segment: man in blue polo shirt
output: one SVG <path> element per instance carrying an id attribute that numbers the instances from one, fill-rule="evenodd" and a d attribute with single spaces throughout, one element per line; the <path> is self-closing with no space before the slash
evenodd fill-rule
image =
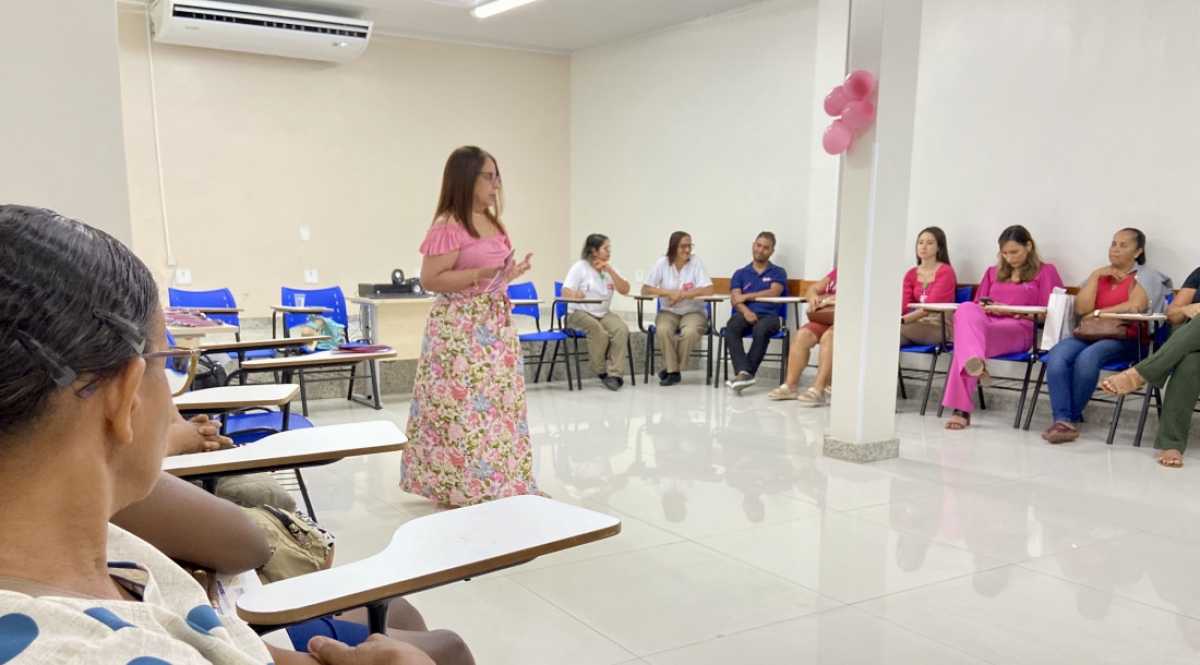
<path id="1" fill-rule="evenodd" d="M 726 384 L 738 395 L 743 389 L 756 383 L 755 374 L 765 355 L 771 338 L 781 329 L 782 321 L 778 314 L 781 306 L 777 304 L 756 302 L 759 297 L 787 296 L 787 275 L 785 270 L 769 261 L 775 249 L 776 241 L 773 232 L 765 231 L 758 235 L 752 247 L 753 261 L 734 273 L 730 283 L 731 303 L 734 311 L 726 327 L 726 339 L 736 376 Z M 745 352 L 743 338 L 746 333 L 752 333 L 752 341 L 749 353 Z"/>

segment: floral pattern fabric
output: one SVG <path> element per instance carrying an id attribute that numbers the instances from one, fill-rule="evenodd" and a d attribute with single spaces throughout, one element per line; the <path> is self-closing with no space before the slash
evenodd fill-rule
<path id="1" fill-rule="evenodd" d="M 537 492 L 527 418 L 523 360 L 517 332 L 511 318 L 511 303 L 504 293 L 474 295 L 452 293 L 439 295 L 431 310 L 418 363 L 407 430 L 408 442 L 400 484 L 402 490 L 457 507 L 512 496 Z"/>

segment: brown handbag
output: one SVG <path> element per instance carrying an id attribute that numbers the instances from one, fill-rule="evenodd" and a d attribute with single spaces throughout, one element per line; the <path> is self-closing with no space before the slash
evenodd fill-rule
<path id="1" fill-rule="evenodd" d="M 1078 339 L 1091 342 L 1106 339 L 1128 339 L 1129 327 L 1129 322 L 1111 318 L 1100 318 L 1092 317 L 1080 321 L 1078 325 L 1073 332 L 1073 336 Z"/>
<path id="2" fill-rule="evenodd" d="M 828 305 L 816 311 L 808 313 L 808 321 L 818 324 L 830 326 L 834 324 L 835 312 L 836 305 Z"/>

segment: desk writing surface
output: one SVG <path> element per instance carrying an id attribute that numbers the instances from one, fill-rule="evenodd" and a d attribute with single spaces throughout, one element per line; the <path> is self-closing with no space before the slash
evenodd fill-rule
<path id="1" fill-rule="evenodd" d="M 222 323 L 217 325 L 207 326 L 167 326 L 168 330 L 175 338 L 192 338 L 203 337 L 210 334 L 235 334 L 240 331 L 239 327 Z"/>
<path id="2" fill-rule="evenodd" d="M 399 450 L 407 446 L 407 439 L 397 426 L 389 421 L 368 422 L 291 430 L 271 435 L 252 444 L 216 451 L 166 457 L 163 461 L 163 470 L 176 476 L 183 478 L 241 471 L 280 469 L 313 462 L 332 461 L 347 457 Z"/>
<path id="3" fill-rule="evenodd" d="M 174 398 L 174 405 L 181 410 L 200 411 L 211 409 L 224 409 L 245 408 L 257 406 L 280 406 L 289 402 L 299 394 L 299 386 L 295 384 L 252 384 L 250 385 L 234 385 L 202 389 L 189 392 Z"/>
<path id="4" fill-rule="evenodd" d="M 956 310 L 960 305 L 957 303 L 913 303 L 912 307 L 928 311 L 937 312 L 948 312 Z"/>
<path id="5" fill-rule="evenodd" d="M 409 521 L 397 529 L 389 545 L 379 554 L 350 564 L 277 582 L 247 593 L 238 600 L 238 615 L 249 623 L 262 626 L 289 624 L 340 610 L 495 571 L 546 554 L 616 535 L 622 526 L 618 519 L 598 512 L 536 496 L 523 495 L 433 514 Z"/>
<path id="6" fill-rule="evenodd" d="M 196 307 L 171 307 L 170 309 L 177 311 L 183 311 L 207 314 L 238 314 L 244 311 L 240 308 L 232 307 L 212 307 L 198 306 Z"/>
<path id="7" fill-rule="evenodd" d="M 395 350 L 366 353 L 354 353 L 331 350 L 296 356 L 289 356 L 249 360 L 242 364 L 242 368 L 249 370 L 264 370 L 269 371 L 279 369 L 298 368 L 312 366 L 347 364 L 375 360 L 391 360 L 396 359 L 397 354 Z"/>
<path id="8" fill-rule="evenodd" d="M 528 306 L 539 305 L 545 302 L 541 300 L 531 299 L 512 299 L 511 302 L 514 306 Z"/>
<path id="9" fill-rule="evenodd" d="M 1159 322 L 1166 321 L 1167 317 L 1163 314 L 1151 313 L 1152 314 L 1140 313 L 1101 313 L 1100 318 L 1116 319 L 1121 320 L 1137 322 Z"/>
<path id="10" fill-rule="evenodd" d="M 1041 306 L 1028 306 L 1006 305 L 987 305 L 983 307 L 987 311 L 1012 313 L 1043 314 L 1047 312 L 1047 307 Z"/>
<path id="11" fill-rule="evenodd" d="M 410 305 L 414 306 L 419 305 L 426 307 L 430 307 L 437 298 L 428 296 L 414 296 L 412 297 L 382 298 L 353 297 L 348 299 L 348 302 L 361 305 L 386 306 L 406 306 Z"/>
<path id="12" fill-rule="evenodd" d="M 291 314 L 321 314 L 335 311 L 331 308 L 320 306 L 307 306 L 301 307 L 281 305 L 272 305 L 271 308 L 274 312 L 279 312 Z"/>
<path id="13" fill-rule="evenodd" d="M 302 337 L 222 342 L 201 342 L 198 346 L 202 351 L 215 353 L 220 352 L 231 352 L 270 349 L 285 349 L 305 346 L 315 342 L 325 341 L 333 339 L 329 336 L 316 336 Z"/>
<path id="14" fill-rule="evenodd" d="M 760 297 L 748 302 L 761 302 L 779 304 L 799 304 L 807 302 L 806 298 L 799 296 L 776 296 L 774 297 Z"/>

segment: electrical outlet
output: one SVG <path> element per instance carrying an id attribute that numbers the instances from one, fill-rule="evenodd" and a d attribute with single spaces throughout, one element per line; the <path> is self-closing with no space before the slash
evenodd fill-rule
<path id="1" fill-rule="evenodd" d="M 304 282 L 307 284 L 315 284 L 319 282 L 318 275 L 318 271 L 315 269 L 306 269 L 304 272 Z"/>
<path id="2" fill-rule="evenodd" d="M 303 241 L 310 241 L 310 232 L 308 227 L 300 227 L 299 231 L 300 239 Z"/>
<path id="3" fill-rule="evenodd" d="M 635 272 L 635 281 L 639 283 L 644 282 L 644 271 L 640 269 Z"/>
<path id="4" fill-rule="evenodd" d="M 192 282 L 192 278 L 190 269 L 186 269 L 178 268 L 175 273 L 175 281 L 177 285 L 190 285 Z"/>

